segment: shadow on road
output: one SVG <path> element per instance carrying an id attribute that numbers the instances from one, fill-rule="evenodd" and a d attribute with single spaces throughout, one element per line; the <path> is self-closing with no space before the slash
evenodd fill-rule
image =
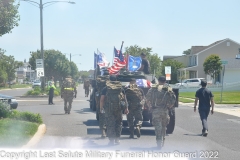
<path id="1" fill-rule="evenodd" d="M 99 128 L 87 128 L 87 134 L 90 135 L 101 135 L 101 132 Z M 141 135 L 154 136 L 155 136 L 155 131 L 152 129 L 141 129 Z M 122 128 L 122 132 L 121 135 L 130 135 L 129 129 L 127 128 Z"/>
<path id="2" fill-rule="evenodd" d="M 53 115 L 65 115 L 65 113 L 61 113 L 63 114 L 50 114 Z"/>
<path id="3" fill-rule="evenodd" d="M 77 113 L 82 114 L 86 114 L 96 112 L 94 111 L 93 111 L 89 108 L 84 108 L 80 110 L 73 110 Z"/>
<path id="4" fill-rule="evenodd" d="M 202 134 L 183 134 L 186 136 L 202 136 Z"/>

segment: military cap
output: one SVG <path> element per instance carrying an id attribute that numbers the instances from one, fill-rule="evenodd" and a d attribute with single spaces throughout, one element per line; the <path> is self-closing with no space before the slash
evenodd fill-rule
<path id="1" fill-rule="evenodd" d="M 164 76 L 160 76 L 158 79 L 158 81 L 163 82 L 167 81 L 166 80 L 166 77 Z"/>

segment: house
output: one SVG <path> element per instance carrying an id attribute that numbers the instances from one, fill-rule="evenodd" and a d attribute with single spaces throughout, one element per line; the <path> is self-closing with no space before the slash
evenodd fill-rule
<path id="1" fill-rule="evenodd" d="M 19 83 L 23 83 L 27 80 L 29 81 L 37 79 L 36 78 L 36 73 L 35 71 L 31 69 L 31 65 L 27 62 L 25 61 L 27 60 L 24 60 L 23 64 L 24 65 L 16 69 L 16 74 L 17 82 Z"/>
<path id="2" fill-rule="evenodd" d="M 174 60 L 176 60 L 184 64 L 185 68 L 183 68 L 179 69 L 179 73 L 178 77 L 193 78 L 206 78 L 206 80 L 210 83 L 217 83 L 215 82 L 221 83 L 223 79 L 223 78 L 222 74 L 217 77 L 213 79 L 208 75 L 205 74 L 203 64 L 206 58 L 211 55 L 214 54 L 218 55 L 222 59 L 221 60 L 226 62 L 225 66 L 224 83 L 230 83 L 238 81 L 240 81 L 240 44 L 228 38 L 226 39 L 220 40 L 213 43 L 207 46 L 192 46 L 191 48 L 191 52 L 190 54 L 172 58 Z"/>

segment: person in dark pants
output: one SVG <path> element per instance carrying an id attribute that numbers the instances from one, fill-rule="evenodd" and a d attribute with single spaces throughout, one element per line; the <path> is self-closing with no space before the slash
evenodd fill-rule
<path id="1" fill-rule="evenodd" d="M 54 87 L 54 82 L 50 82 L 49 85 L 49 105 L 53 105 L 55 103 L 53 103 L 54 89 L 56 89 L 55 85 Z"/>
<path id="2" fill-rule="evenodd" d="M 212 115 L 214 112 L 214 102 L 213 97 L 214 97 L 211 91 L 206 88 L 207 84 L 208 83 L 204 80 L 201 80 L 201 84 L 202 88 L 201 88 L 196 91 L 194 107 L 194 112 L 196 112 L 196 107 L 199 101 L 198 111 L 199 111 L 200 118 L 202 122 L 203 129 L 202 130 L 202 136 L 205 136 L 205 138 L 208 134 L 208 129 L 207 120 L 210 110 L 211 106 L 212 107 L 211 112 Z"/>

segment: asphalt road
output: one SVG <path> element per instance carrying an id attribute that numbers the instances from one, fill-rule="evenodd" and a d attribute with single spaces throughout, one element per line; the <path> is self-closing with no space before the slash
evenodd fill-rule
<path id="1" fill-rule="evenodd" d="M 54 100 L 55 105 L 48 105 L 48 101 L 47 98 L 37 98 L 33 99 L 27 98 L 18 98 L 19 105 L 17 110 L 24 111 L 28 111 L 41 114 L 45 125 L 46 123 L 47 129 L 46 134 L 34 148 L 35 149 L 45 149 L 45 150 L 58 148 L 76 150 L 108 150 L 113 151 L 120 150 L 120 151 L 145 152 L 152 159 L 150 151 L 158 153 L 160 152 L 156 146 L 154 129 L 148 122 L 144 122 L 141 130 L 142 136 L 138 139 L 128 139 L 129 133 L 126 125 L 126 121 L 124 121 L 124 126 L 122 132 L 121 141 L 121 145 L 108 146 L 108 139 L 100 139 L 100 131 L 98 126 L 98 122 L 95 117 L 95 112 L 91 111 L 89 107 L 88 98 L 84 97 L 84 93 L 81 84 L 78 89 L 78 97 L 74 100 L 71 114 L 64 114 L 63 101 L 60 97 L 55 97 Z M 193 156 L 189 159 L 205 159 L 237 160 L 240 156 L 240 118 L 238 117 L 216 112 L 212 115 L 209 115 L 208 123 L 209 125 L 209 132 L 208 137 L 203 137 L 200 135 L 201 131 L 201 122 L 198 113 L 194 113 L 192 107 L 181 105 L 176 110 L 176 124 L 174 132 L 166 137 L 164 148 L 161 151 L 161 153 L 171 153 L 175 158 L 184 157 L 188 157 L 191 152 Z M 12 92 L 12 90 L 4 91 L 5 94 L 9 93 L 9 95 L 14 94 L 15 96 L 25 92 L 25 89 Z M 126 120 L 125 114 L 123 119 Z M 194 156 L 195 153 L 196 158 Z"/>

